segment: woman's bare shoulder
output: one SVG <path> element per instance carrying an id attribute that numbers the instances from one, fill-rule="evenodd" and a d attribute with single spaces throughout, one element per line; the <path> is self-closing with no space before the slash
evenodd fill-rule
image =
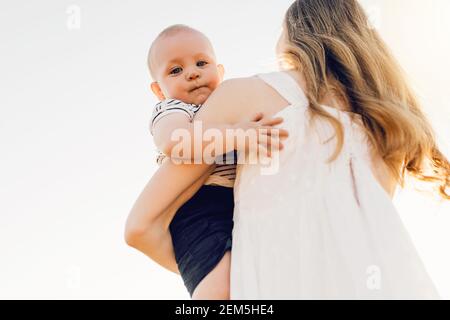
<path id="1" fill-rule="evenodd" d="M 264 87 L 264 83 L 256 75 L 251 77 L 239 78 L 235 78 L 224 81 L 214 92 L 211 98 L 214 96 L 219 96 L 224 99 L 228 99 L 226 101 L 241 104 L 247 104 L 255 100 L 259 95 L 258 95 Z"/>
<path id="2" fill-rule="evenodd" d="M 195 119 L 208 120 L 213 122 L 212 118 L 223 119 L 227 123 L 234 124 L 250 117 L 257 112 L 264 111 L 265 106 L 274 102 L 278 98 L 270 87 L 257 76 L 253 76 L 242 78 L 235 78 L 224 81 L 211 95 L 205 104 L 206 108 L 199 111 Z"/>

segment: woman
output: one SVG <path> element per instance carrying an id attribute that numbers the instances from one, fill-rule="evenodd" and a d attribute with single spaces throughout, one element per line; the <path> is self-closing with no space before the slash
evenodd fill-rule
<path id="1" fill-rule="evenodd" d="M 366 15 L 356 0 L 296 0 L 286 13 L 284 31 L 277 48 L 283 62 L 290 66 L 289 70 L 247 78 L 227 81 L 215 91 L 194 119 L 208 123 L 238 123 L 259 111 L 269 116 L 280 115 L 290 135 L 280 156 L 279 171 L 271 175 L 261 174 L 262 165 L 239 164 L 236 180 L 231 277 L 231 299 L 370 299 L 374 298 L 405 299 L 438 298 L 437 293 L 391 201 L 397 184 L 402 184 L 406 173 L 434 185 L 443 198 L 448 199 L 450 165 L 436 145 L 432 130 L 396 62 L 375 30 L 370 29 Z M 164 227 L 149 223 L 158 236 L 148 240 L 169 242 Z"/>

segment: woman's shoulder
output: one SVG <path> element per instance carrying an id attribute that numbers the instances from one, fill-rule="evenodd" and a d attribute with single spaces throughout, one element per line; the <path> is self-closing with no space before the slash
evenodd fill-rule
<path id="1" fill-rule="evenodd" d="M 211 113 L 217 113 L 215 118 L 220 116 L 226 123 L 236 123 L 251 116 L 260 110 L 265 100 L 264 98 L 271 93 L 267 86 L 256 76 L 251 76 L 249 77 L 234 78 L 226 80 L 213 92 L 204 105 L 210 110 L 208 111 L 203 108 L 198 112 L 199 118 L 203 118 L 202 114 Z"/>
<path id="2" fill-rule="evenodd" d="M 226 80 L 222 84 L 219 88 L 222 87 L 222 90 L 239 91 L 244 88 L 248 91 L 249 90 L 254 90 L 257 94 L 261 89 L 269 91 L 266 82 L 261 78 L 265 78 L 267 76 L 275 76 L 281 74 L 285 74 L 290 76 L 293 80 L 297 82 L 299 86 L 303 91 L 306 86 L 305 81 L 302 75 L 298 72 L 294 70 L 287 70 L 283 71 L 275 71 L 263 73 L 259 73 L 249 77 L 234 78 Z"/>
<path id="3" fill-rule="evenodd" d="M 280 71 L 275 71 L 257 74 L 251 77 L 234 79 L 228 80 L 228 82 L 224 84 L 224 92 L 227 91 L 226 94 L 233 92 L 241 92 L 252 100 L 261 103 L 268 100 L 276 100 L 281 96 L 291 102 L 295 101 L 299 101 L 303 102 L 307 101 L 306 94 L 306 82 L 302 74 L 295 70 L 278 70 Z"/>
<path id="4" fill-rule="evenodd" d="M 258 75 L 247 77 L 234 78 L 226 80 L 215 90 L 227 94 L 231 93 L 244 96 L 249 96 L 261 89 L 263 82 L 259 78 Z"/>
<path id="5" fill-rule="evenodd" d="M 207 105 L 213 106 L 218 109 L 228 109 L 226 114 L 234 114 L 235 121 L 239 121 L 259 112 L 271 107 L 284 106 L 286 102 L 277 93 L 273 88 L 269 86 L 257 74 L 249 77 L 234 78 L 224 81 L 213 93 L 207 101 Z"/>

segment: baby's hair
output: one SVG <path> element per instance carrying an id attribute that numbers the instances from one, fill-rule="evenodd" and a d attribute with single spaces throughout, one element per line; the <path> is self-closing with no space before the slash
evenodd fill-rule
<path id="1" fill-rule="evenodd" d="M 155 80 L 154 67 L 152 63 L 152 58 L 154 47 L 158 40 L 159 40 L 164 37 L 172 36 L 181 32 L 191 32 L 200 34 L 206 38 L 209 42 L 209 39 L 201 32 L 187 25 L 181 24 L 177 24 L 169 26 L 162 31 L 159 34 L 154 40 L 151 45 L 148 53 L 147 62 L 151 77 Z"/>

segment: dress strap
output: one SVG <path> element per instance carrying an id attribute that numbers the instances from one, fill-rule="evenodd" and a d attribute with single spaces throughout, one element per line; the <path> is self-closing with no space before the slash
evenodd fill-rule
<path id="1" fill-rule="evenodd" d="M 270 73 L 258 74 L 257 76 L 273 88 L 286 100 L 293 105 L 308 106 L 308 101 L 305 94 L 302 89 L 294 79 L 286 72 L 274 72 Z"/>

